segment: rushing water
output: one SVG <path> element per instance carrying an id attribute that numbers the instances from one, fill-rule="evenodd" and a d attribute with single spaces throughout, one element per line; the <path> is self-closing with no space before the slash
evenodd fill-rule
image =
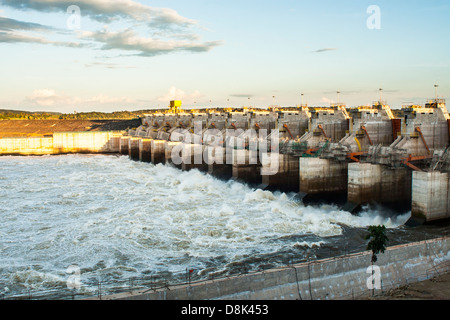
<path id="1" fill-rule="evenodd" d="M 364 237 L 367 225 L 382 224 L 387 226 L 392 244 L 439 236 L 446 228 L 433 227 L 410 229 L 402 225 L 409 219 L 409 212 L 391 218 L 385 210 L 367 208 L 358 217 L 329 205 L 306 207 L 295 199 L 295 195 L 251 189 L 243 184 L 232 181 L 221 181 L 195 170 L 187 172 L 165 166 L 131 161 L 126 157 L 82 155 L 36 157 L 0 157 L 0 294 L 6 297 L 32 291 L 36 292 L 66 287 L 68 266 L 77 265 L 80 269 L 81 293 L 96 294 L 96 280 L 101 280 L 107 286 L 128 279 L 167 279 L 171 281 L 184 281 L 186 269 L 193 269 L 193 276 L 199 279 L 278 266 L 300 261 L 306 257 L 319 258 L 366 249 Z"/>

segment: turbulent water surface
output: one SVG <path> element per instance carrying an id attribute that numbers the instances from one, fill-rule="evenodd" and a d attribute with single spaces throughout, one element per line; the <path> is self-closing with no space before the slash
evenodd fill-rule
<path id="1" fill-rule="evenodd" d="M 367 225 L 384 224 L 389 228 L 389 236 L 392 244 L 439 236 L 444 229 L 433 227 L 411 229 L 402 225 L 409 219 L 409 212 L 389 218 L 389 212 L 379 208 L 367 208 L 358 217 L 329 205 L 306 207 L 295 199 L 294 195 L 252 189 L 243 184 L 232 181 L 221 181 L 196 170 L 185 172 L 170 167 L 130 161 L 127 157 L 83 155 L 36 157 L 0 157 L 0 294 L 6 297 L 27 293 L 34 295 L 38 292 L 67 287 L 68 267 L 74 265 L 80 268 L 78 281 L 83 285 L 76 293 L 92 295 L 99 291 L 98 281 L 102 281 L 103 291 L 114 291 L 142 280 L 179 282 L 185 280 L 186 270 L 192 269 L 193 280 L 279 266 L 309 258 L 320 258 L 366 249 L 364 237 Z"/>

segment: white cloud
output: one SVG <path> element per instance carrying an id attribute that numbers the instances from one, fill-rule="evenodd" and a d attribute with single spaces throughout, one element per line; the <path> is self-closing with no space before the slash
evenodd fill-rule
<path id="1" fill-rule="evenodd" d="M 329 104 L 333 104 L 336 102 L 333 100 L 329 99 L 325 97 L 322 97 L 320 101 L 323 103 Z"/>
<path id="2" fill-rule="evenodd" d="M 180 51 L 201 52 L 206 52 L 221 44 L 221 41 L 201 42 L 196 42 L 184 40 L 163 40 L 140 36 L 135 31 L 128 29 L 121 31 L 110 31 L 103 29 L 102 31 L 94 32 L 87 31 L 81 32 L 78 35 L 80 39 L 94 41 L 101 44 L 101 50 L 110 50 L 114 49 L 130 51 L 135 51 L 138 56 L 155 56 L 157 55 Z"/>
<path id="3" fill-rule="evenodd" d="M 189 104 L 191 104 L 197 101 L 204 96 L 197 90 L 190 94 L 188 94 L 182 90 L 178 89 L 174 86 L 172 86 L 167 93 L 157 98 L 158 101 L 165 103 L 167 103 L 172 100 L 180 100 L 184 103 Z"/>
<path id="4" fill-rule="evenodd" d="M 74 47 L 83 47 L 85 44 L 80 43 L 61 41 L 54 41 L 50 40 L 41 33 L 53 33 L 58 29 L 36 23 L 26 22 L 8 18 L 0 17 L 0 43 L 27 43 L 48 44 L 57 46 Z"/>
<path id="5" fill-rule="evenodd" d="M 53 41 L 41 36 L 37 36 L 25 33 L 19 32 L 5 32 L 0 30 L 0 43 L 26 43 L 47 44 L 56 46 L 65 47 L 78 48 L 85 47 L 85 45 L 81 43 L 75 42 Z"/>
<path id="6" fill-rule="evenodd" d="M 87 63 L 83 65 L 88 68 L 93 67 L 101 67 L 109 69 L 130 69 L 137 68 L 134 66 L 126 65 L 115 63 L 104 62 L 100 62 L 96 61 L 98 62 Z"/>
<path id="7" fill-rule="evenodd" d="M 87 105 L 91 107 L 95 107 L 101 105 L 117 105 L 118 108 L 122 104 L 138 104 L 142 102 L 126 97 L 111 97 L 103 94 L 99 94 L 89 98 L 83 98 L 73 97 L 58 93 L 52 89 L 39 89 L 34 91 L 31 95 L 26 98 L 26 103 L 30 103 L 35 106 L 44 107 L 50 107 L 63 108 L 69 106 L 77 107 Z"/>
<path id="8" fill-rule="evenodd" d="M 124 97 L 110 97 L 106 95 L 100 94 L 96 96 L 86 100 L 85 102 L 88 103 L 108 104 L 115 103 L 134 103 L 137 102 L 133 99 L 128 98 Z"/>
<path id="9" fill-rule="evenodd" d="M 56 104 L 64 104 L 68 103 L 73 99 L 71 98 L 56 94 L 55 90 L 49 89 L 40 89 L 34 91 L 33 94 L 27 97 L 27 102 L 33 103 L 34 104 L 38 106 L 48 107 L 52 107 Z"/>
<path id="10" fill-rule="evenodd" d="M 1 4 L 20 10 L 35 10 L 43 12 L 66 12 L 69 5 L 74 4 L 80 7 L 82 17 L 86 16 L 98 21 L 112 21 L 121 18 L 142 21 L 146 21 L 154 27 L 166 28 L 172 26 L 184 26 L 198 24 L 195 20 L 189 19 L 178 14 L 175 10 L 168 8 L 156 8 L 148 6 L 132 0 L 77 0 L 72 3 L 65 0 L 3 0 Z"/>
<path id="11" fill-rule="evenodd" d="M 87 18 L 108 23 L 119 22 L 116 26 L 121 27 L 122 31 L 109 31 L 107 24 L 101 31 L 80 31 L 76 32 L 79 42 L 67 41 L 50 41 L 46 34 L 50 32 L 57 32 L 61 35 L 70 36 L 74 34 L 63 30 L 38 24 L 10 19 L 0 18 L 0 42 L 7 43 L 16 43 L 20 42 L 44 44 L 71 47 L 90 47 L 105 50 L 119 50 L 129 52 L 133 55 L 148 57 L 176 52 L 207 52 L 223 43 L 219 41 L 200 41 L 201 37 L 191 30 L 192 26 L 199 27 L 197 21 L 182 16 L 172 9 L 168 8 L 155 8 L 130 0 L 118 0 L 114 1 L 98 0 L 78 0 L 73 2 L 80 7 L 81 20 Z M 25 0 L 19 1 L 3 0 L 1 4 L 20 10 L 34 10 L 42 12 L 59 12 L 67 15 L 66 11 L 68 6 L 67 1 L 59 0 Z M 23 32 L 18 34 L 17 30 Z"/>

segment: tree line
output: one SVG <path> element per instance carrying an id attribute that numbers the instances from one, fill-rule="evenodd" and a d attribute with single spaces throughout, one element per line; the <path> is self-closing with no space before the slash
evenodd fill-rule
<path id="1" fill-rule="evenodd" d="M 37 112 L 37 113 L 18 111 L 20 112 L 10 111 L 4 111 L 0 110 L 0 120 L 68 120 L 128 120 L 135 119 L 141 117 L 150 112 L 149 110 L 133 111 L 121 111 L 109 113 L 99 112 L 91 112 L 69 113 L 59 113 Z"/>

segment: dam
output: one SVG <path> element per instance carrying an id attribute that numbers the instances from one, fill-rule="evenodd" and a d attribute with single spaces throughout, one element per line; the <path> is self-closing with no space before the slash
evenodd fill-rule
<path id="1" fill-rule="evenodd" d="M 450 218 L 448 185 L 450 168 L 449 146 L 450 132 L 450 117 L 443 98 L 426 101 L 424 106 L 407 105 L 399 109 L 392 109 L 383 101 L 378 101 L 369 106 L 349 108 L 342 104 L 332 105 L 328 107 L 310 107 L 306 105 L 290 108 L 271 108 L 267 110 L 251 108 L 231 109 L 203 109 L 186 111 L 181 109 L 181 101 L 172 101 L 168 109 L 156 110 L 134 123 L 134 127 L 119 131 L 55 132 L 50 136 L 28 138 L 4 137 L 0 140 L 0 154 L 21 155 L 83 153 L 116 153 L 129 156 L 133 160 L 171 165 L 183 170 L 197 169 L 223 179 L 232 179 L 263 190 L 290 192 L 295 192 L 304 203 L 310 203 L 327 201 L 341 205 L 344 210 L 355 213 L 363 206 L 369 204 L 381 204 L 399 211 L 412 210 L 412 223 L 424 223 L 443 220 Z"/>
<path id="2" fill-rule="evenodd" d="M 444 101 L 429 101 L 423 106 L 406 106 L 400 110 L 393 110 L 380 101 L 369 107 L 347 108 L 343 105 L 317 108 L 305 106 L 280 110 L 226 109 L 181 112 L 174 101 L 168 110 L 157 110 L 126 130 L 91 132 L 55 132 L 50 136 L 22 138 L 4 136 L 0 141 L 2 167 L 14 176 L 1 176 L 6 182 L 1 189 L 14 205 L 4 202 L 2 215 L 10 219 L 0 231 L 7 241 L 3 248 L 2 274 L 8 274 L 8 261 L 21 261 L 17 255 L 25 249 L 14 250 L 14 234 L 6 227 L 23 218 L 29 227 L 24 241 L 37 251 L 31 263 L 40 268 L 27 268 L 19 262 L 11 277 L 23 285 L 41 281 L 40 285 L 64 284 L 65 270 L 69 264 L 80 263 L 83 276 L 92 275 L 90 291 L 96 289 L 94 273 L 100 269 L 107 279 L 150 276 L 159 284 L 165 279 L 182 282 L 187 268 L 193 268 L 197 276 L 204 279 L 280 267 L 308 259 L 323 259 L 342 254 L 364 251 L 363 230 L 368 225 L 387 224 L 394 245 L 443 236 L 448 229 L 405 229 L 401 227 L 411 218 L 415 223 L 433 222 L 447 219 L 448 183 L 448 116 Z M 58 257 L 57 269 L 42 262 L 54 255 Z M 59 190 L 53 190 L 54 181 L 51 174 L 57 174 Z M 41 157 L 16 157 L 16 155 L 45 155 Z M 52 199 L 37 201 L 20 201 L 24 199 Z M 21 185 L 20 179 L 26 179 L 28 186 Z M 2 284 L 11 280 L 0 279 Z"/>

